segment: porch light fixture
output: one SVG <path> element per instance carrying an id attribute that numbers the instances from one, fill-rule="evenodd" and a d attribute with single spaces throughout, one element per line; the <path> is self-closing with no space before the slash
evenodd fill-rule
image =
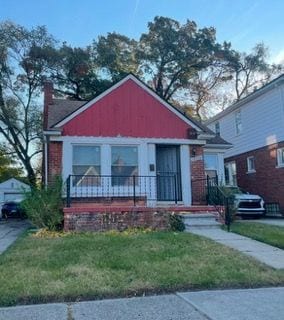
<path id="1" fill-rule="evenodd" d="M 191 156 L 194 157 L 196 156 L 196 148 L 193 147 L 191 150 Z"/>

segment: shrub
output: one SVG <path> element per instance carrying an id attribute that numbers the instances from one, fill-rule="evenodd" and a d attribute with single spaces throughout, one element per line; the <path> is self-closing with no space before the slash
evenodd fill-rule
<path id="1" fill-rule="evenodd" d="M 185 230 L 185 225 L 181 217 L 175 214 L 171 214 L 169 218 L 169 222 L 170 228 L 172 231 L 179 231 L 181 232 Z"/>
<path id="2" fill-rule="evenodd" d="M 58 230 L 62 225 L 63 217 L 63 213 L 62 208 L 63 206 L 61 194 L 62 188 L 62 182 L 58 177 L 52 185 L 42 189 L 38 189 L 34 188 L 31 192 L 26 193 L 26 199 L 22 202 L 22 206 L 25 211 L 27 216 L 34 225 L 39 228 L 45 228 L 49 230 Z"/>

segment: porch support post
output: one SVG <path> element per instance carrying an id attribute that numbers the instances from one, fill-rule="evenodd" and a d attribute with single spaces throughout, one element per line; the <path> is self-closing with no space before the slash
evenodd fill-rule
<path id="1" fill-rule="evenodd" d="M 67 190 L 66 197 L 66 206 L 69 207 L 70 207 L 71 203 L 71 194 L 70 190 L 71 184 L 71 175 L 69 175 L 66 182 L 66 190 L 67 188 L 66 192 Z"/>
<path id="2" fill-rule="evenodd" d="M 190 206 L 192 202 L 191 181 L 191 174 L 190 153 L 190 147 L 187 145 L 181 145 L 180 148 L 181 171 L 182 196 L 183 204 L 186 206 Z"/>

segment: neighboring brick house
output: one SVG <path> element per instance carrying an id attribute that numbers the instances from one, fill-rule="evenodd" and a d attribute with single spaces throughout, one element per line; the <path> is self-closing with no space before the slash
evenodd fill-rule
<path id="1" fill-rule="evenodd" d="M 281 76 L 259 89 L 215 116 L 206 123 L 209 127 L 233 145 L 233 147 L 225 152 L 225 162 L 226 184 L 237 185 L 243 188 L 249 192 L 259 194 L 268 202 L 278 202 L 284 213 L 284 75 Z"/>
<path id="2" fill-rule="evenodd" d="M 44 152 L 45 184 L 51 183 L 55 175 L 60 175 L 67 182 L 64 195 L 67 199 L 67 206 L 72 208 L 65 208 L 65 212 L 74 223 L 75 212 L 86 212 L 86 207 L 113 208 L 137 205 L 146 208 L 169 207 L 173 205 L 185 208 L 195 204 L 203 204 L 204 182 L 205 174 L 224 176 L 223 154 L 231 145 L 226 142 L 196 120 L 189 118 L 162 99 L 144 83 L 130 74 L 101 94 L 88 102 L 57 99 L 53 99 L 51 83 L 46 83 L 44 98 L 44 133 L 45 139 Z"/>

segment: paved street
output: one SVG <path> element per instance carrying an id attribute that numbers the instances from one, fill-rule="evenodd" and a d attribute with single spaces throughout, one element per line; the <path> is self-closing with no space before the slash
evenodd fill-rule
<path id="1" fill-rule="evenodd" d="M 83 302 L 67 304 L 63 303 L 40 305 L 10 307 L 8 308 L 0 308 L 0 320 L 112 320 L 202 320 L 278 320 L 283 319 L 284 311 L 284 287 L 280 288 L 245 289 L 235 290 L 222 290 L 210 291 L 188 292 L 148 297 L 144 297 Z"/>

